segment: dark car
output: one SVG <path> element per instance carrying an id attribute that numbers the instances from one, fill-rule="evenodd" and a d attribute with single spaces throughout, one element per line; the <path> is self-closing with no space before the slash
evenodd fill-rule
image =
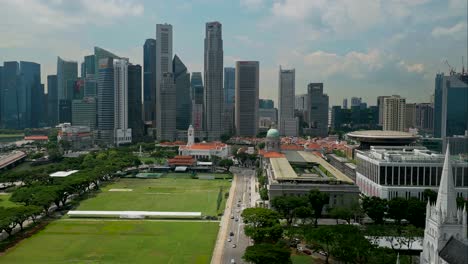
<path id="1" fill-rule="evenodd" d="M 231 236 L 234 236 L 234 233 L 232 231 L 228 234 Z"/>

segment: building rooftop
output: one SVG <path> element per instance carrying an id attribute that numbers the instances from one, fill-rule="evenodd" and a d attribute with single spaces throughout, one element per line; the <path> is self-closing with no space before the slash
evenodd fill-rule
<path id="1" fill-rule="evenodd" d="M 320 165 L 326 170 L 330 173 L 338 180 L 343 182 L 354 183 L 350 178 L 334 167 L 322 158 L 321 158 L 316 155 L 312 153 L 303 151 L 299 151 L 298 153 L 308 162 L 315 163 Z"/>
<path id="2" fill-rule="evenodd" d="M 203 142 L 201 143 L 197 143 L 190 145 L 180 146 L 180 149 L 183 150 L 214 150 L 221 149 L 227 147 L 227 145 L 221 142 Z"/>
<path id="3" fill-rule="evenodd" d="M 68 171 L 58 171 L 49 175 L 51 177 L 67 177 L 79 171 L 77 170 L 72 170 Z"/>
<path id="4" fill-rule="evenodd" d="M 372 146 L 370 150 L 364 151 L 360 150 L 356 152 L 368 158 L 382 162 L 402 162 L 409 163 L 413 162 L 422 163 L 444 163 L 444 155 L 439 153 L 434 152 L 429 150 L 425 147 L 417 146 Z M 451 159 L 454 162 L 466 162 L 456 156 L 452 156 Z"/>
<path id="5" fill-rule="evenodd" d="M 273 158 L 275 159 L 270 159 L 270 163 L 271 163 L 274 174 L 274 176 L 276 180 L 287 179 L 293 179 L 298 177 L 288 160 L 289 159 L 283 158 Z"/>
<path id="6" fill-rule="evenodd" d="M 48 136 L 36 135 L 34 136 L 26 136 L 25 135 L 24 140 L 48 140 Z"/>
<path id="7" fill-rule="evenodd" d="M 414 140 L 418 138 L 418 136 L 412 134 L 407 132 L 397 131 L 392 131 L 372 130 L 366 130 L 362 131 L 356 131 L 348 133 L 347 135 L 352 138 L 355 138 L 356 140 L 369 138 L 369 139 L 373 138 L 390 139 L 414 139 Z"/>

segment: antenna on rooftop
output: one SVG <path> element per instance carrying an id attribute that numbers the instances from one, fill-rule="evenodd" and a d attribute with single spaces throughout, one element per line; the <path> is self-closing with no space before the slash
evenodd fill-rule
<path id="1" fill-rule="evenodd" d="M 464 58 L 462 55 L 462 74 L 463 76 L 465 72 L 464 63 Z"/>
<path id="2" fill-rule="evenodd" d="M 455 72 L 455 68 L 451 66 L 448 62 L 448 60 L 445 60 L 445 63 L 449 68 L 450 75 L 453 75 Z"/>

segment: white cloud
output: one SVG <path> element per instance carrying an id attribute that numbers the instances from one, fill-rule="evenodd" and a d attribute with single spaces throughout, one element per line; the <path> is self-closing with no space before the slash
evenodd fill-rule
<path id="1" fill-rule="evenodd" d="M 467 23 L 462 21 L 450 27 L 443 27 L 439 26 L 435 27 L 432 31 L 432 36 L 436 38 L 451 37 L 455 39 L 466 39 L 467 29 L 468 31 Z"/>
<path id="2" fill-rule="evenodd" d="M 240 0 L 240 6 L 249 10 L 257 10 L 264 6 L 264 0 Z"/>
<path id="3" fill-rule="evenodd" d="M 423 64 L 419 63 L 413 64 L 409 64 L 407 63 L 403 60 L 402 60 L 397 64 L 405 70 L 410 73 L 423 73 L 425 68 Z"/>
<path id="4" fill-rule="evenodd" d="M 246 46 L 254 48 L 260 48 L 264 47 L 264 44 L 262 42 L 258 41 L 252 39 L 247 36 L 243 35 L 237 35 L 233 37 L 236 41 Z"/>
<path id="5" fill-rule="evenodd" d="M 92 0 L 81 0 L 82 4 L 88 12 L 94 15 L 101 17 L 111 17 L 134 16 L 140 15 L 143 13 L 144 9 L 143 5 L 135 3 L 131 1 L 125 0 L 98 0 L 100 1 Z"/>

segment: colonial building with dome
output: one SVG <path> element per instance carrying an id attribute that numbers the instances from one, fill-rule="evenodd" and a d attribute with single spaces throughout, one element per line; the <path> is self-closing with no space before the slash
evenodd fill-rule
<path id="1" fill-rule="evenodd" d="M 280 134 L 278 130 L 276 129 L 274 125 L 268 130 L 266 137 L 265 144 L 265 151 L 269 152 L 273 151 L 276 152 L 280 152 L 280 143 L 281 139 L 280 138 Z"/>

